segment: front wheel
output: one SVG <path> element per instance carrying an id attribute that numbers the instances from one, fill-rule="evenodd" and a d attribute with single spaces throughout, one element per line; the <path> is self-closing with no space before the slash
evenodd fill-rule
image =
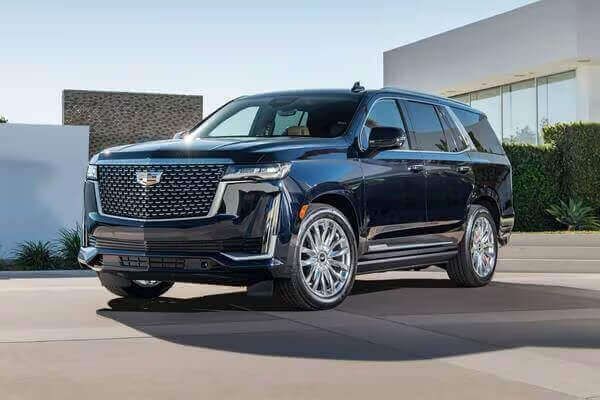
<path id="1" fill-rule="evenodd" d="M 175 284 L 172 282 L 168 282 L 149 280 L 131 280 L 111 273 L 103 272 L 99 272 L 98 275 L 102 285 L 112 293 L 120 297 L 129 298 L 138 298 L 149 299 L 159 297 L 170 289 Z"/>
<path id="2" fill-rule="evenodd" d="M 352 288 L 356 272 L 357 256 L 357 248 L 355 236 L 352 227 L 343 213 L 331 206 L 324 204 L 312 204 L 301 224 L 298 235 L 298 242 L 295 249 L 295 257 L 292 278 L 278 280 L 274 282 L 275 293 L 286 303 L 296 308 L 307 310 L 316 310 L 329 309 L 337 306 L 347 297 Z"/>
<path id="3" fill-rule="evenodd" d="M 467 226 L 464 237 L 459 246 L 459 250 L 457 256 L 449 262 L 446 269 L 451 280 L 457 285 L 463 287 L 478 287 L 487 285 L 492 279 L 496 268 L 498 249 L 498 242 L 496 225 L 492 216 L 486 208 L 478 205 L 470 206 L 467 222 Z"/>

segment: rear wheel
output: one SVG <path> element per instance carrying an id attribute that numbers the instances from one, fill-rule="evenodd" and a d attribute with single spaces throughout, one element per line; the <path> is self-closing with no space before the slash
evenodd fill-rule
<path id="1" fill-rule="evenodd" d="M 296 308 L 307 310 L 316 310 L 333 308 L 341 303 L 351 291 L 355 276 L 357 259 L 356 240 L 352 227 L 344 215 L 334 207 L 324 204 L 313 204 L 301 224 L 298 236 L 298 243 L 296 247 L 293 273 L 290 279 L 275 280 L 274 291 L 283 301 Z"/>
<path id="2" fill-rule="evenodd" d="M 128 298 L 142 298 L 147 299 L 159 297 L 170 289 L 175 284 L 172 282 L 168 282 L 149 280 L 131 280 L 111 273 L 103 272 L 99 272 L 98 275 L 103 286 L 112 293 L 118 296 Z"/>
<path id="3" fill-rule="evenodd" d="M 446 269 L 449 276 L 452 281 L 459 286 L 466 287 L 478 287 L 486 285 L 491 281 L 494 274 L 497 262 L 498 247 L 497 228 L 491 213 L 483 206 L 475 205 L 470 207 L 468 215 L 467 226 L 464 237 L 459 246 L 459 251 L 457 256 L 449 262 Z"/>

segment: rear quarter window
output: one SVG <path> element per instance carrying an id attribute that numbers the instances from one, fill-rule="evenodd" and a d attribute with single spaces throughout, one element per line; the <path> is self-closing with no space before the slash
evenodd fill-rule
<path id="1" fill-rule="evenodd" d="M 452 110 L 461 122 L 471 139 L 476 148 L 480 152 L 504 155 L 505 153 L 499 140 L 493 129 L 485 116 L 477 113 L 468 111 L 461 109 L 452 107 Z"/>

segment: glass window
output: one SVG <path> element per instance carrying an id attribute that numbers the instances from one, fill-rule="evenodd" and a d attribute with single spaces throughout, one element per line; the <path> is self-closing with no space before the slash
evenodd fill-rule
<path id="1" fill-rule="evenodd" d="M 433 105 L 417 102 L 407 101 L 406 105 L 410 120 L 412 124 L 416 142 L 416 148 L 429 151 L 450 151 L 451 147 L 446 139 L 437 111 Z"/>
<path id="2" fill-rule="evenodd" d="M 504 151 L 497 137 L 487 119 L 483 115 L 457 108 L 452 107 L 452 110 L 461 122 L 471 139 L 477 150 L 481 152 L 499 154 L 504 154 Z"/>
<path id="3" fill-rule="evenodd" d="M 396 101 L 392 99 L 384 99 L 376 102 L 370 111 L 363 130 L 364 138 L 368 137 L 372 128 L 377 127 L 389 127 L 400 128 L 406 131 L 404 123 L 402 119 L 398 105 Z M 408 143 L 405 143 L 403 148 L 408 148 Z"/>
<path id="4" fill-rule="evenodd" d="M 452 99 L 463 103 L 469 105 L 471 104 L 470 94 L 467 93 L 462 95 L 451 97 Z"/>
<path id="5" fill-rule="evenodd" d="M 499 139 L 509 142 L 515 142 L 533 144 L 538 144 L 542 142 L 541 133 L 544 125 L 576 121 L 576 71 L 570 71 L 537 79 L 537 87 L 534 79 L 453 97 L 453 99 L 468 104 L 486 114 L 489 122 Z"/>
<path id="6" fill-rule="evenodd" d="M 306 124 L 308 115 L 305 111 L 295 110 L 289 111 L 278 111 L 275 116 L 274 122 L 273 135 L 276 136 L 282 135 L 291 127 L 297 127 L 301 126 L 306 127 Z"/>
<path id="7" fill-rule="evenodd" d="M 501 88 L 492 88 L 473 93 L 471 95 L 471 106 L 476 109 L 486 114 L 489 122 L 499 139 L 501 139 L 502 125 L 502 105 Z"/>
<path id="8" fill-rule="evenodd" d="M 536 113 L 536 99 L 535 80 L 528 80 L 503 87 L 503 125 L 502 123 L 503 132 L 502 137 L 504 141 L 531 144 L 537 144 Z"/>
<path id="9" fill-rule="evenodd" d="M 290 136 L 315 137 L 331 138 L 343 135 L 353 117 L 364 94 L 316 94 L 308 93 L 296 95 L 264 95 L 245 97 L 231 102 L 223 107 L 197 127 L 192 133 L 195 137 L 230 137 L 234 136 L 249 137 L 276 137 L 280 138 Z"/>
<path id="10" fill-rule="evenodd" d="M 538 127 L 540 131 L 546 125 L 550 125 L 562 122 L 571 122 L 576 121 L 577 117 L 576 112 L 576 75 L 574 70 L 569 72 L 563 73 L 538 79 Z"/>
<path id="11" fill-rule="evenodd" d="M 465 150 L 469 145 L 466 139 L 460 132 L 453 119 L 449 114 L 446 108 L 442 107 L 439 107 L 438 110 L 446 137 L 451 144 L 451 151 L 458 152 Z"/>
<path id="12" fill-rule="evenodd" d="M 226 119 L 213 130 L 211 131 L 209 136 L 214 137 L 237 136 L 247 136 L 249 134 L 258 111 L 258 106 L 253 106 L 251 107 L 247 107 L 240 110 L 236 113 Z"/>

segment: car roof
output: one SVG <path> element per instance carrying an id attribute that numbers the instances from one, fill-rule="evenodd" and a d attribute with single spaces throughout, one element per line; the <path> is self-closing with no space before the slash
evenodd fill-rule
<path id="1" fill-rule="evenodd" d="M 331 95 L 346 96 L 358 98 L 368 95 L 388 94 L 397 95 L 408 98 L 419 100 L 423 100 L 437 104 L 446 105 L 482 114 L 483 113 L 461 102 L 451 99 L 426 93 L 390 87 L 383 87 L 385 88 L 374 90 L 367 90 L 354 92 L 349 89 L 307 89 L 299 90 L 277 91 L 245 96 L 242 98 L 248 98 L 268 96 L 288 96 L 311 95 Z"/>

